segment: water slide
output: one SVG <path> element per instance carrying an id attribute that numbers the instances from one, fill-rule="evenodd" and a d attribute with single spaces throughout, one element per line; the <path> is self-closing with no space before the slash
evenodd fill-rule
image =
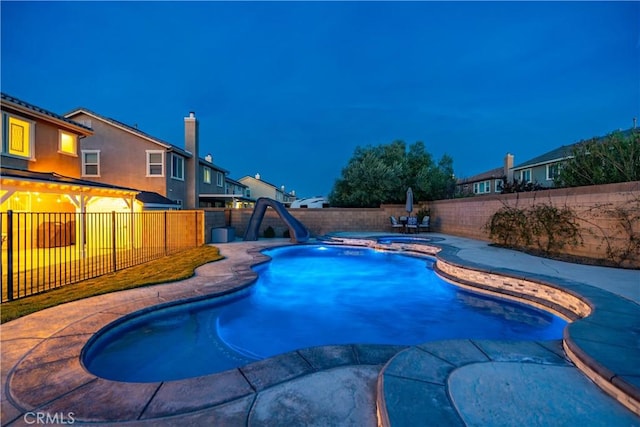
<path id="1" fill-rule="evenodd" d="M 267 208 L 270 207 L 274 209 L 289 228 L 291 238 L 291 242 L 298 243 L 306 242 L 309 238 L 310 234 L 303 224 L 289 213 L 282 203 L 269 198 L 262 197 L 257 200 L 246 231 L 244 237 L 244 241 L 254 241 L 258 240 L 259 229 Z"/>

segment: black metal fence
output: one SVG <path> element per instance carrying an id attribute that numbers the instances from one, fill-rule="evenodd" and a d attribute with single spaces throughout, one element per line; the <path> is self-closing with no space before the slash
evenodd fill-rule
<path id="1" fill-rule="evenodd" d="M 133 213 L 110 212 L 104 213 L 76 213 L 54 212 L 47 213 L 15 212 L 10 210 L 0 213 L 0 227 L 2 234 L 1 276 L 2 280 L 1 302 L 14 300 L 153 260 L 183 250 L 204 244 L 204 216 L 202 211 L 153 211 Z"/>

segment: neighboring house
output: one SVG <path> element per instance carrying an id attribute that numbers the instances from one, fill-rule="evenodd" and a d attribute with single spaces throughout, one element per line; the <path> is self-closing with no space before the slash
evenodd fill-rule
<path id="1" fill-rule="evenodd" d="M 213 158 L 209 153 L 204 159 L 200 158 L 200 174 L 201 180 L 200 184 L 199 203 L 199 207 L 219 207 L 240 208 L 249 201 L 245 196 L 246 186 L 228 177 L 228 171 L 213 164 Z"/>
<path id="2" fill-rule="evenodd" d="M 84 108 L 77 108 L 64 116 L 93 129 L 93 133 L 82 141 L 79 155 L 81 159 L 82 179 L 131 187 L 147 192 L 156 193 L 178 204 L 190 208 L 196 207 L 194 201 L 189 199 L 188 182 L 189 170 L 193 169 L 194 157 L 192 153 L 121 122 L 101 115 Z M 195 128 L 195 117 L 190 117 L 193 126 Z M 185 123 L 189 118 L 185 118 Z"/>
<path id="3" fill-rule="evenodd" d="M 514 155 L 508 153 L 505 157 L 503 167 L 495 168 L 468 178 L 458 179 L 456 183 L 456 193 L 462 195 L 479 195 L 497 193 L 502 193 L 502 187 L 503 179 L 511 180 L 511 169 L 513 166 Z"/>
<path id="4" fill-rule="evenodd" d="M 130 211 L 134 210 L 137 190 L 127 185 L 114 185 L 110 183 L 94 183 L 82 177 L 81 151 L 80 146 L 83 139 L 92 136 L 93 132 L 90 127 L 6 94 L 2 93 L 0 103 L 2 114 L 2 140 L 0 184 L 0 201 L 1 211 L 44 212 L 69 212 Z"/>
<path id="5" fill-rule="evenodd" d="M 605 141 L 609 135 L 601 137 L 598 137 L 580 141 L 570 145 L 564 145 L 534 158 L 517 165 L 513 169 L 513 178 L 520 182 L 541 184 L 544 187 L 555 187 L 555 179 L 559 173 L 563 163 L 567 160 L 573 157 L 573 150 L 579 145 L 594 140 L 599 143 Z M 633 129 L 622 131 L 623 135 L 630 135 Z"/>
<path id="6" fill-rule="evenodd" d="M 239 179 L 239 182 L 247 187 L 247 191 L 246 196 L 256 200 L 261 197 L 265 197 L 273 199 L 287 205 L 296 200 L 295 190 L 289 193 L 286 193 L 284 185 L 279 188 L 274 185 L 262 180 L 260 174 L 256 174 L 255 177 L 246 176 Z"/>
<path id="7" fill-rule="evenodd" d="M 513 178 L 519 182 L 528 183 L 536 183 L 546 187 L 553 187 L 555 178 L 559 172 L 559 168 L 562 162 L 571 157 L 572 150 L 576 144 L 566 146 L 562 146 L 553 150 L 517 165 L 513 169 Z"/>

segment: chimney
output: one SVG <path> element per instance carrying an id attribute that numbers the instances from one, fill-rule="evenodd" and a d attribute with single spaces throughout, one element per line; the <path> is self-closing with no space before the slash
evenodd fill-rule
<path id="1" fill-rule="evenodd" d="M 285 192 L 285 186 L 283 185 L 281 185 L 281 190 L 284 194 Z"/>
<path id="2" fill-rule="evenodd" d="M 207 154 L 205 157 L 205 160 L 210 163 L 213 163 L 213 159 L 211 154 Z"/>
<path id="3" fill-rule="evenodd" d="M 260 174 L 258 173 L 255 174 L 255 179 L 258 180 L 262 179 L 261 178 Z"/>
<path id="4" fill-rule="evenodd" d="M 506 177 L 508 182 L 512 182 L 513 180 L 514 155 L 507 153 L 504 159 L 504 174 Z"/>
<path id="5" fill-rule="evenodd" d="M 186 193 L 185 198 L 184 205 L 186 209 L 194 209 L 199 207 L 199 146 L 198 123 L 194 112 L 190 112 L 188 117 L 184 117 L 185 135 L 185 149 L 193 155 L 190 159 L 186 159 L 185 174 Z"/>

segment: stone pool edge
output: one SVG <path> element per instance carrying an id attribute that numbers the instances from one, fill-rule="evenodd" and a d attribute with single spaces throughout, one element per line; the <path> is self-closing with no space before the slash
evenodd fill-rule
<path id="1" fill-rule="evenodd" d="M 613 359 L 603 363 L 601 358 L 581 346 L 590 341 L 589 336 L 585 336 L 584 331 L 576 340 L 572 332 L 585 321 L 595 322 L 600 329 L 599 334 L 606 334 L 609 329 L 613 338 L 608 342 L 603 342 L 598 339 L 591 343 L 599 343 L 598 353 L 603 354 L 603 345 L 612 347 L 611 352 L 616 353 L 622 348 L 629 350 L 636 350 L 635 361 L 640 357 L 640 352 L 633 345 L 634 335 L 627 329 L 628 334 L 620 334 L 620 324 L 613 325 L 609 323 L 611 319 L 600 315 L 609 311 L 617 312 L 609 306 L 615 303 L 625 306 L 636 318 L 640 318 L 640 306 L 621 297 L 591 286 L 550 277 L 533 275 L 506 269 L 492 270 L 479 265 L 470 266 L 468 261 L 462 260 L 455 255 L 458 249 L 436 244 L 382 244 L 369 239 L 359 239 L 339 238 L 343 243 L 371 247 L 377 249 L 386 249 L 390 247 L 394 250 L 428 255 L 436 258 L 434 269 L 440 276 L 458 286 L 480 292 L 509 298 L 550 311 L 572 322 L 565 329 L 563 333 L 562 346 L 569 360 L 584 374 L 609 395 L 635 414 L 640 416 L 640 388 L 628 379 L 640 378 L 640 368 L 635 368 L 635 372 L 620 372 Z M 389 418 L 385 408 L 381 406 L 378 410 L 382 420 Z M 384 406 L 384 400 L 378 403 Z"/>

